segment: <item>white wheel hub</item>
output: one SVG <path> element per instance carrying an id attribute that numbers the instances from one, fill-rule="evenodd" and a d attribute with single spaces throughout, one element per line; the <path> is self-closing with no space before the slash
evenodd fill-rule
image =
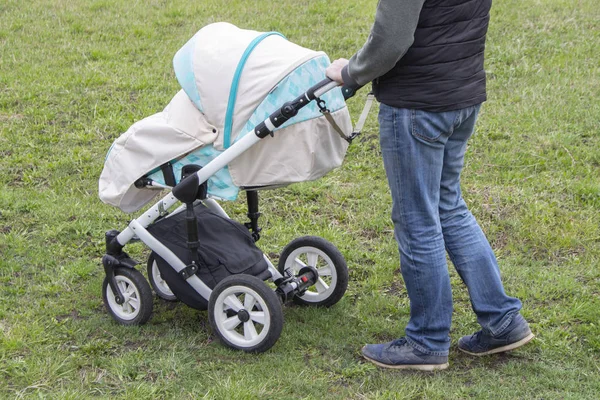
<path id="1" fill-rule="evenodd" d="M 319 274 L 318 281 L 303 294 L 300 298 L 305 301 L 310 302 L 317 302 L 325 300 L 331 295 L 335 288 L 337 283 L 337 273 L 333 262 L 327 254 L 318 248 L 310 246 L 305 246 L 294 250 L 285 261 L 285 270 L 291 270 L 295 276 L 303 267 L 310 266 L 316 268 Z"/>
<path id="2" fill-rule="evenodd" d="M 268 334 L 271 322 L 271 316 L 264 300 L 257 292 L 246 286 L 240 285 L 237 285 L 226 288 L 220 293 L 215 302 L 214 311 L 214 320 L 221 334 L 230 342 L 237 346 L 244 347 L 251 347 L 260 343 Z"/>
<path id="3" fill-rule="evenodd" d="M 124 320 L 133 320 L 139 314 L 141 303 L 139 290 L 129 278 L 121 275 L 116 275 L 115 278 L 116 283 L 123 296 L 124 300 L 122 304 L 118 304 L 115 299 L 115 296 L 109 284 L 106 289 L 108 304 L 115 315 Z"/>

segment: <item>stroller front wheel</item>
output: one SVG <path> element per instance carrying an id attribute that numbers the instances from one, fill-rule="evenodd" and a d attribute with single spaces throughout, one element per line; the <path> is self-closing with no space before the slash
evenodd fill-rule
<path id="1" fill-rule="evenodd" d="M 284 249 L 281 254 L 278 265 L 279 272 L 284 275 L 289 274 L 298 275 L 302 269 L 308 266 L 316 269 L 319 275 L 317 282 L 303 293 L 292 297 L 295 304 L 328 307 L 337 303 L 344 295 L 348 285 L 349 275 L 345 259 L 338 249 L 330 242 L 320 237 L 314 236 L 304 236 L 291 241 Z"/>
<path id="2" fill-rule="evenodd" d="M 116 283 L 124 297 L 123 304 L 118 304 L 115 299 L 115 295 L 109 284 L 108 276 L 104 280 L 102 289 L 103 299 L 104 303 L 110 315 L 121 325 L 141 325 L 147 322 L 151 316 L 153 305 L 152 293 L 148 283 L 142 274 L 137 270 L 125 267 L 119 267 L 114 270 L 115 279 Z"/>
<path id="3" fill-rule="evenodd" d="M 227 277 L 218 283 L 212 291 L 209 301 L 208 310 L 211 327 L 223 343 L 232 348 L 249 352 L 264 352 L 273 346 L 280 336 L 283 326 L 283 313 L 279 297 L 261 280 L 253 276 L 240 274 Z"/>

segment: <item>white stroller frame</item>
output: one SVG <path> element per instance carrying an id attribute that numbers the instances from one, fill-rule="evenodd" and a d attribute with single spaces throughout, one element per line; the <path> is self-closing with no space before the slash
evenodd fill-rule
<path id="1" fill-rule="evenodd" d="M 281 303 L 292 299 L 297 303 L 327 306 L 335 304 L 344 294 L 348 281 L 348 271 L 342 256 L 334 246 L 320 238 L 307 237 L 282 252 L 278 270 L 263 252 L 272 281 L 278 286 L 274 292 L 261 279 L 248 275 L 232 275 L 222 280 L 211 290 L 195 273 L 197 268 L 192 270 L 166 246 L 151 234 L 146 228 L 165 215 L 167 210 L 180 201 L 184 203 L 168 216 L 172 216 L 197 203 L 200 186 L 214 174 L 244 152 L 296 115 L 301 108 L 316 100 L 323 109 L 320 96 L 340 85 L 326 78 L 295 99 L 286 103 L 213 160 L 172 188 L 172 192 L 165 196 L 139 217 L 131 221 L 123 232 L 113 231 L 106 232 L 106 254 L 102 259 L 106 275 L 103 288 L 103 297 L 110 314 L 122 325 L 144 324 L 150 318 L 152 303 L 151 290 L 141 274 L 134 268 L 137 263 L 121 250 L 133 239 L 139 239 L 164 260 L 191 285 L 196 292 L 209 301 L 209 318 L 214 331 L 227 346 L 245 351 L 260 352 L 268 350 L 277 340 L 281 332 L 283 321 Z M 328 265 L 320 270 L 333 274 L 332 289 L 320 278 L 316 263 L 320 256 Z M 202 198 L 202 203 L 218 215 L 229 218 L 221 206 L 213 199 Z M 309 287 L 315 285 L 317 289 L 317 296 L 305 295 Z M 345 99 L 354 94 L 349 88 L 342 88 Z M 307 254 L 308 262 L 299 261 L 299 254 Z M 327 298 L 318 297 L 322 289 L 328 293 Z M 243 294 L 243 303 L 234 297 L 239 293 Z M 254 322 L 262 326 L 261 333 L 257 332 Z M 157 290 L 154 280 L 161 277 L 148 276 Z M 242 324 L 243 333 L 233 332 Z M 290 266 L 295 265 L 299 271 Z"/>

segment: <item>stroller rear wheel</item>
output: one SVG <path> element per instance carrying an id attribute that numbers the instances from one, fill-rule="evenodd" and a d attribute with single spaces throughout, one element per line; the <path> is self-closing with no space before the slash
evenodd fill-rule
<path id="1" fill-rule="evenodd" d="M 159 269 L 158 264 L 155 258 L 154 252 L 152 252 L 149 257 L 147 263 L 147 272 L 150 283 L 155 292 L 158 297 L 168 301 L 176 301 L 178 300 L 170 288 L 166 281 L 162 277 Z"/>
<path id="2" fill-rule="evenodd" d="M 126 325 L 141 325 L 147 322 L 151 316 L 153 305 L 152 291 L 148 283 L 142 274 L 138 271 L 134 269 L 125 267 L 119 267 L 114 270 L 115 279 L 116 283 L 124 297 L 123 304 L 118 304 L 115 299 L 115 295 L 109 284 L 109 277 L 104 278 L 102 290 L 103 298 L 104 303 L 109 313 L 119 324 Z"/>
<path id="3" fill-rule="evenodd" d="M 308 266 L 314 268 L 318 271 L 319 277 L 315 285 L 309 288 L 304 293 L 294 296 L 293 300 L 296 304 L 329 307 L 337 303 L 343 296 L 347 288 L 349 277 L 347 266 L 343 256 L 333 244 L 323 238 L 315 236 L 304 236 L 291 241 L 283 250 L 279 259 L 278 268 L 282 275 L 298 275 L 302 269 Z"/>
<path id="4" fill-rule="evenodd" d="M 208 311 L 211 327 L 223 343 L 232 348 L 249 352 L 264 352 L 273 346 L 280 336 L 283 326 L 283 313 L 281 303 L 278 296 L 262 281 L 254 276 L 246 275 L 232 275 L 219 282 L 212 291 L 209 301 Z"/>

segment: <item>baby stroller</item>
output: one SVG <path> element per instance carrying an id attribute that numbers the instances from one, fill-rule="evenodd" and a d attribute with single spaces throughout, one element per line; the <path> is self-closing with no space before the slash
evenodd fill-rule
<path id="1" fill-rule="evenodd" d="M 334 245 L 321 238 L 310 236 L 294 239 L 283 250 L 276 268 L 256 245 L 260 237 L 258 191 L 298 182 L 317 179 L 341 164 L 352 135 L 351 121 L 344 100 L 353 94 L 325 77 L 325 69 L 329 63 L 326 54 L 299 47 L 275 32 L 262 33 L 240 29 L 228 23 L 216 23 L 203 27 L 174 57 L 174 69 L 182 89 L 162 112 L 137 122 L 111 145 L 99 182 L 99 195 L 102 200 L 127 212 L 137 211 L 165 189 L 171 191 L 128 225 L 123 231 L 111 230 L 106 233 L 106 253 L 102 260 L 106 276 L 102 288 L 103 300 L 111 316 L 122 325 L 139 325 L 149 321 L 153 304 L 151 286 L 159 297 L 169 300 L 179 300 L 196 309 L 207 310 L 212 329 L 226 346 L 249 352 L 263 352 L 273 346 L 280 336 L 283 323 L 282 303 L 292 300 L 298 304 L 329 307 L 338 302 L 347 290 L 348 272 L 344 258 Z M 246 191 L 249 222 L 242 224 L 230 219 L 217 200 L 235 200 L 240 190 Z M 137 263 L 123 251 L 125 244 L 140 240 L 151 249 L 147 265 L 148 282 L 136 268 Z"/>

